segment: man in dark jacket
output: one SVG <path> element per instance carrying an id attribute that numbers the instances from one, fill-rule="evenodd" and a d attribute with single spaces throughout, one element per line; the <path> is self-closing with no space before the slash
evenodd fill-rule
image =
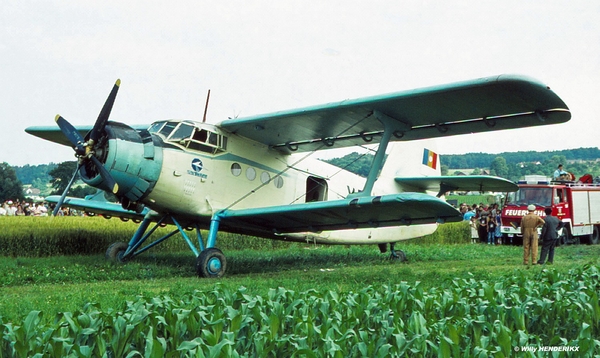
<path id="1" fill-rule="evenodd" d="M 546 217 L 545 218 L 545 223 L 542 228 L 541 236 L 542 242 L 542 248 L 538 264 L 544 264 L 547 255 L 548 257 L 548 264 L 552 264 L 554 256 L 554 251 L 558 236 L 557 230 L 563 225 L 556 216 L 551 216 L 552 208 L 545 208 Z"/>

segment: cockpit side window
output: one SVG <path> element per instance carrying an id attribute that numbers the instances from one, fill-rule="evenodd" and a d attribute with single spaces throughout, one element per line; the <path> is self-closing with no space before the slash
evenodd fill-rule
<path id="1" fill-rule="evenodd" d="M 213 154 L 222 151 L 226 150 L 226 144 L 227 142 L 225 137 L 218 133 L 212 132 L 205 129 L 200 128 L 196 128 L 192 136 L 191 140 L 188 145 L 188 149 L 197 150 Z"/>

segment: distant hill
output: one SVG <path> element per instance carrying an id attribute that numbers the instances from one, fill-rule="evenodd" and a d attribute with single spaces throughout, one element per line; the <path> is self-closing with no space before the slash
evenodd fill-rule
<path id="1" fill-rule="evenodd" d="M 547 151 L 542 152 L 534 151 L 505 152 L 497 154 L 477 153 L 471 153 L 456 155 L 447 155 L 441 154 L 441 163 L 449 168 L 489 168 L 491 162 L 497 157 L 503 157 L 508 165 L 529 162 L 543 162 L 551 160 L 555 156 L 563 157 L 569 161 L 581 160 L 586 161 L 594 161 L 600 159 L 600 148 L 578 148 L 578 149 Z"/>
<path id="2" fill-rule="evenodd" d="M 551 176 L 559 163 L 565 164 L 565 169 L 573 173 L 578 177 L 588 173 L 594 176 L 600 176 L 600 148 L 579 148 L 577 149 L 539 152 L 533 151 L 507 152 L 497 154 L 481 153 L 470 153 L 458 155 L 450 155 L 440 154 L 442 175 L 453 175 L 461 168 L 475 169 L 474 174 L 478 174 L 484 169 L 492 175 L 503 177 L 515 181 L 520 180 L 524 176 L 533 174 Z M 370 154 L 360 155 L 355 152 L 342 157 L 325 160 L 329 163 L 363 176 L 367 174 L 373 156 Z"/>

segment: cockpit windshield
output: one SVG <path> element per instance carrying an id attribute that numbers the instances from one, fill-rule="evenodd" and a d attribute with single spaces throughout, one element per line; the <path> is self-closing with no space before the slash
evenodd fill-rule
<path id="1" fill-rule="evenodd" d="M 531 188 L 521 188 L 517 191 L 508 194 L 507 198 L 506 205 L 525 205 L 534 204 L 540 206 L 550 206 L 552 202 L 552 188 L 537 188 L 533 187 Z"/>
<path id="2" fill-rule="evenodd" d="M 189 121 L 176 122 L 174 121 L 160 121 L 151 125 L 148 131 L 159 135 L 167 142 L 173 143 L 191 150 L 204 152 L 214 154 L 227 150 L 227 138 L 212 127 L 205 127 L 199 124 Z"/>

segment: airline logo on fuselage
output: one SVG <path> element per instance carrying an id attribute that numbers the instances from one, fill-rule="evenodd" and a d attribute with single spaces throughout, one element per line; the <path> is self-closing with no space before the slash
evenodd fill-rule
<path id="1" fill-rule="evenodd" d="M 203 168 L 204 169 L 202 161 L 198 158 L 194 158 L 191 163 L 191 166 L 192 170 L 188 170 L 187 172 L 190 176 L 191 175 L 205 179 L 208 178 L 206 174 L 202 173 Z"/>

